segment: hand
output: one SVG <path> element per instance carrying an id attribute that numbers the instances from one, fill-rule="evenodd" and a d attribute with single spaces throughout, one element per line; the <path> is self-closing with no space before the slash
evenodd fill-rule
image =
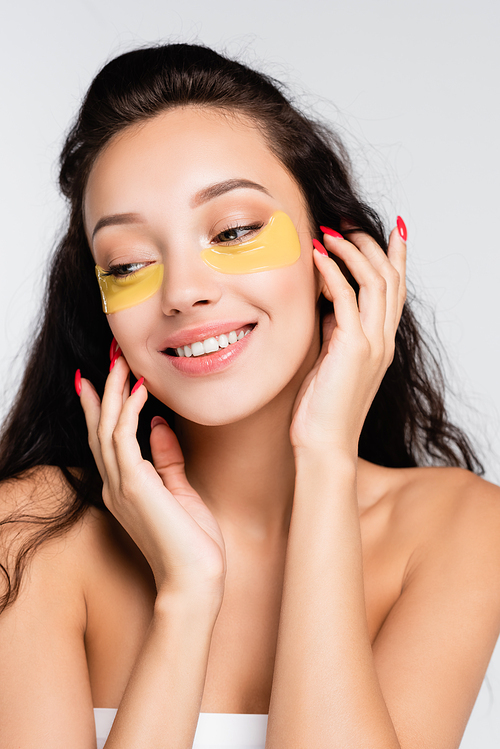
<path id="1" fill-rule="evenodd" d="M 334 304 L 332 312 L 326 315 L 323 322 L 323 344 L 317 361 L 302 383 L 294 405 L 290 436 L 295 453 L 303 449 L 328 450 L 334 447 L 357 454 L 358 441 L 365 418 L 386 371 L 393 359 L 396 333 L 406 297 L 405 277 L 406 265 L 406 245 L 395 228 L 390 235 L 387 256 L 370 235 L 360 232 L 352 232 L 350 241 L 324 234 L 326 248 L 343 262 L 360 287 L 358 298 L 335 261 L 314 249 L 313 253 L 316 266 L 324 280 L 323 295 Z"/>
<path id="2" fill-rule="evenodd" d="M 85 415 L 89 436 L 89 443 L 103 481 L 103 501 L 141 550 L 152 568 L 158 591 L 216 595 L 222 595 L 226 568 L 225 545 L 219 525 L 206 505 L 188 482 L 184 470 L 184 459 L 176 436 L 163 419 L 153 427 L 150 440 L 154 465 L 142 458 L 136 435 L 139 414 L 147 399 L 147 390 L 143 384 L 129 396 L 129 368 L 124 358 L 120 356 L 107 379 L 102 404 L 90 381 L 82 379 L 81 400 Z"/>

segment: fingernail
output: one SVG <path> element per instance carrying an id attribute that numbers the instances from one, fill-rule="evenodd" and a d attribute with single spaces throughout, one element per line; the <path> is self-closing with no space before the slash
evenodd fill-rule
<path id="1" fill-rule="evenodd" d="M 109 371 L 110 373 L 111 371 L 115 365 L 118 359 L 122 354 L 121 349 L 118 347 L 111 361 Z"/>
<path id="2" fill-rule="evenodd" d="M 403 220 L 399 215 L 397 218 L 397 227 L 402 240 L 406 242 L 407 238 L 407 229 L 405 224 Z"/>
<path id="3" fill-rule="evenodd" d="M 134 394 L 141 386 L 144 382 L 144 377 L 141 377 L 136 383 L 133 388 L 131 392 L 131 394 Z"/>
<path id="4" fill-rule="evenodd" d="M 152 419 L 151 424 L 151 430 L 155 427 L 160 424 L 167 424 L 167 422 L 162 417 L 158 416 L 154 416 Z"/>
<path id="5" fill-rule="evenodd" d="M 344 238 L 343 235 L 336 231 L 328 227 L 322 226 L 320 226 L 321 231 L 325 234 L 338 238 Z"/>
<path id="6" fill-rule="evenodd" d="M 315 249 L 319 251 L 322 255 L 328 256 L 328 254 L 326 250 L 322 244 L 317 240 L 313 238 L 312 242 Z"/>
<path id="7" fill-rule="evenodd" d="M 80 369 L 77 369 L 75 375 L 74 383 L 76 392 L 79 397 L 81 394 L 82 387 L 81 380 L 81 373 Z"/>
<path id="8" fill-rule="evenodd" d="M 110 348 L 109 355 L 110 361 L 112 361 L 114 357 L 118 347 L 118 344 L 115 338 L 116 337 L 113 337 Z"/>

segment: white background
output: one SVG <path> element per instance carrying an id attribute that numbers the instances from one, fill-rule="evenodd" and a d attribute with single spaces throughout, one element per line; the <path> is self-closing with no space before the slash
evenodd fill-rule
<path id="1" fill-rule="evenodd" d="M 409 231 L 409 276 L 416 295 L 435 312 L 437 328 L 447 356 L 447 370 L 455 396 L 450 403 L 454 416 L 480 444 L 490 480 L 499 481 L 500 397 L 498 390 L 498 305 L 500 298 L 500 255 L 497 229 L 500 163 L 499 43 L 500 5 L 493 0 L 378 0 L 306 0 L 199 1 L 145 0 L 20 0 L 2 13 L 0 54 L 1 136 L 0 413 L 4 413 L 18 384 L 24 352 L 28 351 L 43 284 L 45 261 L 64 216 L 64 206 L 56 191 L 56 161 L 63 135 L 92 76 L 107 59 L 136 46 L 160 40 L 202 42 L 228 52 L 288 83 L 300 103 L 333 123 L 347 139 L 367 198 L 381 209 L 391 228 L 398 213 L 404 217 Z M 500 653 L 498 649 L 489 670 L 488 683 L 482 690 L 462 745 L 463 749 L 492 749 L 500 746 Z M 429 331 L 433 326 L 428 311 L 419 308 L 419 314 Z"/>

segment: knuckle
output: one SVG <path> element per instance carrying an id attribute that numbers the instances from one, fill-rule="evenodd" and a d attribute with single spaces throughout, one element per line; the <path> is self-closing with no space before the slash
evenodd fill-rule
<path id="1" fill-rule="evenodd" d="M 399 286 L 401 281 L 401 277 L 400 274 L 397 269 L 392 266 L 390 266 L 389 271 L 388 271 L 391 278 L 392 283 L 395 285 Z"/>
<path id="2" fill-rule="evenodd" d="M 356 296 L 355 292 L 352 286 L 348 285 L 346 285 L 341 291 L 340 293 L 343 299 L 347 301 L 352 301 Z"/>
<path id="3" fill-rule="evenodd" d="M 97 428 L 96 433 L 97 438 L 100 445 L 104 442 L 105 435 L 105 431 L 103 423 L 100 421 Z"/>
<path id="4" fill-rule="evenodd" d="M 356 340 L 356 349 L 359 355 L 364 357 L 368 357 L 371 353 L 371 347 L 370 343 L 365 336 L 359 336 Z"/>
<path id="5" fill-rule="evenodd" d="M 112 496 L 109 487 L 108 483 L 104 483 L 102 491 L 102 496 L 104 504 L 109 508 L 112 503 Z"/>
<path id="6" fill-rule="evenodd" d="M 378 274 L 374 280 L 374 285 L 376 289 L 379 293 L 384 294 L 387 292 L 387 282 L 384 276 Z"/>
<path id="7" fill-rule="evenodd" d="M 117 424 L 114 429 L 112 433 L 112 441 L 115 448 L 119 446 L 122 443 L 124 434 L 123 433 L 123 427 Z"/>
<path id="8" fill-rule="evenodd" d="M 386 352 L 386 348 L 383 340 L 377 346 L 372 349 L 372 356 L 376 366 L 380 367 L 385 360 Z"/>

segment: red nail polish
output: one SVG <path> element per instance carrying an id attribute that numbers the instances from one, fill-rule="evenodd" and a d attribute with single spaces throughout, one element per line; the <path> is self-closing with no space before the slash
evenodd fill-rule
<path id="1" fill-rule="evenodd" d="M 131 394 L 133 394 L 143 385 L 144 381 L 144 377 L 141 377 L 136 383 L 133 388 L 131 392 Z"/>
<path id="2" fill-rule="evenodd" d="M 75 385 L 75 389 L 78 396 L 82 395 L 81 394 L 82 387 L 81 380 L 81 374 L 80 369 L 77 369 L 75 375 L 74 383 Z"/>
<path id="3" fill-rule="evenodd" d="M 320 226 L 321 231 L 325 234 L 338 238 L 345 238 L 340 233 L 328 227 L 322 226 Z"/>
<path id="4" fill-rule="evenodd" d="M 407 238 L 407 229 L 405 224 L 403 220 L 399 215 L 397 218 L 397 227 L 400 235 L 402 239 L 406 242 Z"/>
<path id="5" fill-rule="evenodd" d="M 109 355 L 110 361 L 112 361 L 116 353 L 118 346 L 118 344 L 115 338 L 116 337 L 113 337 L 110 348 Z"/>
<path id="6" fill-rule="evenodd" d="M 313 238 L 312 242 L 315 249 L 319 251 L 322 255 L 328 256 L 328 254 L 326 250 L 322 244 L 317 240 Z"/>
<path id="7" fill-rule="evenodd" d="M 110 373 L 111 371 L 115 365 L 118 359 L 122 354 L 121 349 L 118 347 L 111 361 L 109 371 Z"/>

